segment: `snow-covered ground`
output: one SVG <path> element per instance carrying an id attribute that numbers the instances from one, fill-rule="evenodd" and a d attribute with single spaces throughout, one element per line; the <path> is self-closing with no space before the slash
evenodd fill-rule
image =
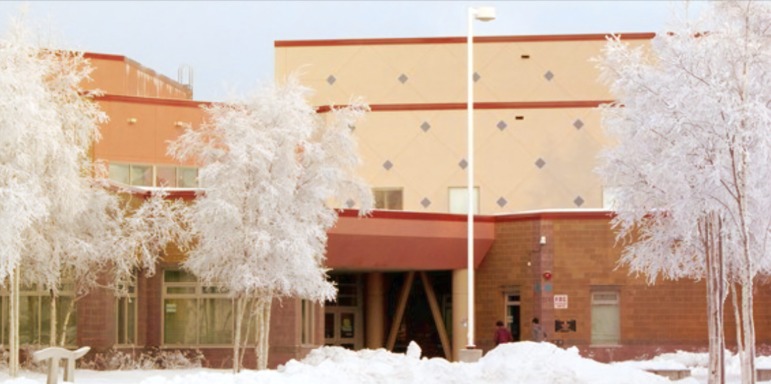
<path id="1" fill-rule="evenodd" d="M 276 370 L 264 371 L 244 371 L 235 376 L 226 370 L 203 369 L 128 371 L 101 371 L 77 370 L 75 379 L 78 384 L 253 384 L 350 384 L 381 383 L 452 384 L 483 383 L 564 384 L 650 384 L 671 382 L 669 380 L 644 371 L 651 368 L 691 368 L 691 377 L 678 381 L 682 384 L 705 384 L 707 355 L 681 352 L 661 355 L 651 360 L 605 364 L 581 357 L 576 348 L 562 349 L 548 343 L 519 342 L 502 345 L 487 354 L 477 363 L 453 363 L 437 358 L 430 359 L 420 358 L 420 349 L 413 343 L 405 354 L 394 354 L 381 349 L 354 352 L 337 347 L 323 347 L 313 351 L 302 361 L 293 360 Z M 0 374 L 0 384 L 29 384 L 46 382 L 42 373 L 23 372 L 21 377 L 12 380 L 4 373 Z M 733 355 L 727 362 L 727 383 L 739 383 L 739 362 Z M 771 367 L 771 357 L 758 358 L 758 367 Z"/>

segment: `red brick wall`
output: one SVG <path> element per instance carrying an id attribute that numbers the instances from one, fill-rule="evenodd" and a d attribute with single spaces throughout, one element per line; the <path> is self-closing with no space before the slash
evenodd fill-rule
<path id="1" fill-rule="evenodd" d="M 521 319 L 531 319 L 539 308 L 540 296 L 534 289 L 541 268 L 540 251 L 538 244 L 540 229 L 537 223 L 529 221 L 496 223 L 495 240 L 490 251 L 476 272 L 475 286 L 476 344 L 485 351 L 493 347 L 492 338 L 496 321 L 505 319 L 505 298 L 502 291 L 509 286 L 519 287 L 521 299 Z M 522 327 L 522 336 L 526 337 L 529 331 L 528 327 Z"/>
<path id="2" fill-rule="evenodd" d="M 112 291 L 104 288 L 95 288 L 88 294 L 80 299 L 77 303 L 77 346 L 89 346 L 95 351 L 103 351 L 112 347 L 116 340 L 116 303 L 114 295 Z M 68 308 L 56 308 L 60 311 L 66 311 Z"/>
<path id="3" fill-rule="evenodd" d="M 608 218 L 599 217 L 595 218 L 536 218 L 524 220 L 503 220 L 496 224 L 496 241 L 477 272 L 476 288 L 478 345 L 487 351 L 492 347 L 491 336 L 496 320 L 503 319 L 505 308 L 503 291 L 505 287 L 516 286 L 520 288 L 522 333 L 525 340 L 530 336 L 530 318 L 538 316 L 551 341 L 563 346 L 577 346 L 583 353 L 604 361 L 626 359 L 679 349 L 692 350 L 704 350 L 707 346 L 705 283 L 686 280 L 676 282 L 658 280 L 655 285 L 648 285 L 644 277 L 630 275 L 627 268 L 617 266 L 622 249 L 616 243 Z M 612 347 L 592 347 L 591 342 L 591 291 L 601 287 L 616 289 L 620 294 L 620 345 Z M 771 344 L 771 295 L 767 285 L 759 285 L 755 291 L 755 315 L 758 346 L 762 349 Z M 735 333 L 732 308 L 728 300 L 726 310 L 726 337 L 729 348 L 735 347 Z M 559 333 L 554 330 L 556 320 L 576 320 L 577 332 Z M 553 309 L 553 294 L 568 294 L 568 309 Z M 548 282 L 542 275 L 546 270 L 553 274 Z M 546 245 L 539 245 L 540 236 L 546 236 Z"/>

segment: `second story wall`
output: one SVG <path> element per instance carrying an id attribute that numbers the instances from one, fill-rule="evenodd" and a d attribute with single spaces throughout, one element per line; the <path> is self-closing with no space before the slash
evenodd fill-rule
<path id="1" fill-rule="evenodd" d="M 94 70 L 91 75 L 92 81 L 83 85 L 87 89 L 98 89 L 107 94 L 117 95 L 171 99 L 192 99 L 192 92 L 190 88 L 154 71 L 124 56 L 94 53 L 86 53 L 85 57 L 90 60 Z"/>

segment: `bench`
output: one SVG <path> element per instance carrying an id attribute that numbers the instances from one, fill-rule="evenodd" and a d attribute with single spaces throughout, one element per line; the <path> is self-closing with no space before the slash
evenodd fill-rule
<path id="1" fill-rule="evenodd" d="M 90 347 L 83 347 L 74 351 L 72 351 L 58 347 L 50 347 L 33 353 L 33 361 L 37 362 L 47 360 L 48 362 L 48 369 L 47 384 L 57 384 L 59 365 L 59 361 L 62 359 L 66 360 L 64 372 L 64 382 L 74 382 L 75 360 L 85 355 L 90 349 Z"/>

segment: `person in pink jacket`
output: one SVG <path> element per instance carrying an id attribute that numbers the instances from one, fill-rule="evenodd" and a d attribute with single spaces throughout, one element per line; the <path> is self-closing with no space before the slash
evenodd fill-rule
<path id="1" fill-rule="evenodd" d="M 499 320 L 495 323 L 497 327 L 494 336 L 494 342 L 496 346 L 502 343 L 512 342 L 513 340 L 511 332 L 505 327 L 503 322 Z"/>

